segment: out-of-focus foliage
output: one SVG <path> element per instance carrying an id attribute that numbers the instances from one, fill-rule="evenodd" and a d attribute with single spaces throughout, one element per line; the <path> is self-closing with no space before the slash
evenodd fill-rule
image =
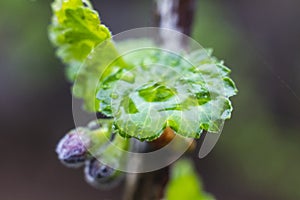
<path id="1" fill-rule="evenodd" d="M 224 126 L 223 135 L 214 150 L 217 158 L 225 170 L 219 173 L 216 166 L 214 173 L 216 177 L 220 177 L 224 173 L 236 174 L 234 176 L 228 177 L 220 182 L 219 187 L 226 187 L 237 182 L 241 183 L 233 187 L 237 187 L 243 191 L 251 191 L 251 193 L 259 193 L 265 195 L 270 198 L 281 199 L 296 199 L 300 198 L 300 190 L 299 192 L 300 178 L 299 172 L 300 164 L 299 156 L 300 148 L 299 143 L 300 139 L 299 130 L 299 125 L 297 131 L 297 125 L 285 127 L 275 121 L 274 114 L 270 109 L 270 105 L 274 102 L 266 102 L 266 93 L 260 83 L 262 77 L 264 80 L 266 77 L 260 75 L 267 72 L 270 76 L 274 76 L 255 47 L 261 45 L 253 43 L 247 37 L 247 33 L 241 31 L 237 25 L 232 23 L 236 21 L 228 16 L 229 10 L 223 10 L 213 3 L 204 1 L 199 4 L 193 36 L 196 40 L 205 45 L 213 46 L 215 54 L 224 58 L 233 69 L 232 77 L 239 83 L 240 94 L 233 101 L 235 106 L 234 117 Z M 278 78 L 276 84 L 282 84 Z M 285 71 L 289 69 L 283 67 Z"/>
<path id="2" fill-rule="evenodd" d="M 58 47 L 57 54 L 63 61 L 68 67 L 67 75 L 70 80 L 74 80 L 78 71 L 80 66 L 94 47 L 105 40 L 111 37 L 110 32 L 107 27 L 102 24 L 101 23 L 98 13 L 94 10 L 88 0 L 84 1 L 80 0 L 71 0 L 67 1 L 61 0 L 56 0 L 52 5 L 53 15 L 52 19 L 52 23 L 49 29 L 49 36 L 54 45 Z"/>
<path id="3" fill-rule="evenodd" d="M 165 198 L 168 200 L 184 200 L 182 199 L 191 200 L 214 200 L 215 198 L 211 195 L 204 191 L 204 189 L 201 181 L 194 169 L 192 161 L 185 159 L 184 159 L 177 161 L 172 167 L 171 176 L 170 180 L 166 188 Z"/>
<path id="4" fill-rule="evenodd" d="M 53 53 L 53 49 L 47 48 L 50 44 L 47 35 L 47 29 L 50 13 L 49 6 L 49 2 L 35 1 L 26 1 L 13 0 L 9 1 L 0 1 L 0 39 L 1 43 L 0 52 L 0 78 L 6 83 L 1 83 L 6 89 L 6 91 L 14 91 L 29 96 L 38 90 L 45 90 L 45 88 L 51 87 L 51 84 L 60 80 L 59 76 L 61 75 L 59 64 Z M 9 88 L 9 86 L 17 88 Z"/>

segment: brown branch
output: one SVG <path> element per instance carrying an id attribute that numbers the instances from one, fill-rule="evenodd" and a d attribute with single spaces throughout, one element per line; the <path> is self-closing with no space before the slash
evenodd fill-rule
<path id="1" fill-rule="evenodd" d="M 166 167 L 159 170 L 151 172 L 140 174 L 127 174 L 126 181 L 126 185 L 124 193 L 123 200 L 158 200 L 163 198 L 164 194 L 164 189 L 168 181 L 169 175 L 169 169 L 170 168 Z M 168 143 L 174 136 L 174 131 L 170 128 L 166 128 L 164 132 L 161 137 L 154 141 L 149 143 L 142 143 L 147 145 L 146 149 L 144 149 L 144 152 L 150 152 L 160 148 Z M 139 141 L 134 141 L 137 142 Z"/>
<path id="2" fill-rule="evenodd" d="M 182 33 L 188 36 L 191 34 L 195 8 L 195 0 L 156 0 L 155 2 L 154 21 L 156 26 L 163 28 L 171 29 Z M 168 35 L 161 38 L 163 43 L 177 43 L 177 46 L 184 48 L 188 47 L 187 41 L 187 37 L 183 37 L 178 42 L 177 38 L 172 38 L 172 35 Z"/>
<path id="3" fill-rule="evenodd" d="M 190 36 L 191 31 L 194 13 L 195 4 L 195 0 L 155 0 L 155 9 L 154 14 L 156 26 L 164 28 L 172 29 Z M 126 185 L 123 198 L 125 200 L 159 200 L 163 198 L 164 194 L 165 187 L 168 181 L 169 177 L 169 167 L 166 167 L 157 171 L 141 174 L 128 174 L 127 176 Z M 167 128 L 162 136 L 157 140 L 153 142 L 148 144 L 147 151 L 158 149 L 166 143 L 172 138 L 173 131 L 169 128 Z M 187 42 L 186 37 L 182 37 L 178 42 L 178 38 L 166 37 L 162 37 L 161 39 L 164 44 L 172 43 L 183 49 L 186 49 L 188 45 Z"/>

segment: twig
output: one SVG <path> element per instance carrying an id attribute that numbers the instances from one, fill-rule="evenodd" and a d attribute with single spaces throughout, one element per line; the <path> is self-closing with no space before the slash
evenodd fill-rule
<path id="1" fill-rule="evenodd" d="M 154 14 L 156 26 L 163 28 L 172 29 L 190 36 L 193 19 L 195 4 L 195 0 L 155 0 L 155 9 Z M 127 174 L 126 185 L 123 198 L 125 200 L 159 200 L 163 198 L 164 192 L 165 187 L 168 181 L 169 175 L 169 166 L 164 168 L 153 172 L 141 174 Z M 174 38 L 169 35 L 164 35 L 162 32 L 161 37 L 162 42 L 166 45 L 171 44 L 176 46 L 182 49 L 187 49 L 188 45 L 187 42 L 186 37 L 179 38 Z M 150 145 L 149 143 L 146 149 L 150 151 L 154 143 L 157 149 L 157 143 L 164 141 L 166 141 L 162 138 L 160 138 Z M 165 134 L 160 137 L 170 136 L 171 129 L 166 129 Z"/>

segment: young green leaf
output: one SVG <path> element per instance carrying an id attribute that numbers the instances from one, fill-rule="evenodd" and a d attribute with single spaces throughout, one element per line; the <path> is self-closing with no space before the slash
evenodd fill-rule
<path id="1" fill-rule="evenodd" d="M 186 137 L 199 138 L 202 131 L 219 132 L 224 120 L 230 118 L 232 108 L 229 97 L 235 95 L 237 91 L 233 81 L 229 77 L 230 70 L 217 60 L 208 55 L 206 51 L 201 50 L 188 54 L 177 55 L 152 48 L 141 50 L 125 55 L 120 55 L 113 42 L 109 30 L 101 23 L 97 12 L 93 10 L 89 2 L 82 0 L 57 0 L 51 5 L 54 13 L 49 31 L 50 39 L 58 49 L 57 54 L 68 66 L 69 76 L 72 80 L 76 77 L 73 87 L 73 96 L 84 99 L 84 106 L 87 111 L 100 112 L 114 119 L 114 126 L 120 135 L 150 141 L 160 136 L 166 127 L 171 127 L 176 133 Z M 133 40 L 124 44 L 137 46 L 138 42 Z M 123 47 L 124 43 L 120 45 L 119 50 Z"/>
<path id="2" fill-rule="evenodd" d="M 98 110 L 99 103 L 95 97 L 98 90 L 98 86 L 100 81 L 112 72 L 120 68 L 123 68 L 125 65 L 115 48 L 114 43 L 110 40 L 106 40 L 94 49 L 78 71 L 76 79 L 74 83 L 72 92 L 74 96 L 80 98 L 84 100 L 84 107 L 86 111 L 94 112 Z"/>
<path id="3" fill-rule="evenodd" d="M 172 128 L 176 133 L 186 137 L 199 138 L 203 130 L 214 132 L 220 131 L 223 120 L 230 118 L 232 107 L 229 98 L 237 92 L 235 85 L 229 77 L 230 70 L 221 63 L 208 55 L 205 51 L 195 52 L 189 55 L 176 55 L 158 50 L 144 50 L 144 60 L 134 68 L 130 70 L 125 69 L 121 69 L 107 77 L 101 84 L 97 97 L 99 101 L 99 111 L 115 119 L 114 124 L 118 132 L 125 137 L 133 137 L 143 140 L 151 141 L 160 136 L 167 125 Z"/>
<path id="4" fill-rule="evenodd" d="M 54 45 L 57 49 L 57 56 L 62 59 L 64 63 L 68 66 L 67 71 L 68 78 L 73 81 L 79 68 L 83 62 L 87 57 L 94 47 L 112 36 L 107 27 L 101 24 L 98 13 L 94 10 L 88 0 L 56 0 L 52 5 L 52 9 L 53 13 L 52 22 L 49 28 L 49 35 L 50 39 Z"/>

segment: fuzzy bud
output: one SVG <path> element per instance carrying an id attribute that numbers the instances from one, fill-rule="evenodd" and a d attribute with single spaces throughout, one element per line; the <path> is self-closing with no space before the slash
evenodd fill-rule
<path id="1" fill-rule="evenodd" d="M 96 188 L 109 188 L 115 185 L 119 182 L 120 178 L 120 172 L 108 166 L 103 164 L 100 162 L 95 158 L 92 159 L 86 162 L 86 165 L 84 170 L 85 176 L 86 181 L 92 186 Z"/>
<path id="2" fill-rule="evenodd" d="M 56 149 L 56 153 L 58 154 L 58 157 L 61 162 L 68 167 L 77 168 L 83 166 L 88 154 L 88 152 L 86 146 L 87 142 L 86 140 L 85 142 L 83 137 L 86 130 L 82 128 L 78 128 L 78 129 L 73 130 L 64 136 L 59 142 Z"/>

